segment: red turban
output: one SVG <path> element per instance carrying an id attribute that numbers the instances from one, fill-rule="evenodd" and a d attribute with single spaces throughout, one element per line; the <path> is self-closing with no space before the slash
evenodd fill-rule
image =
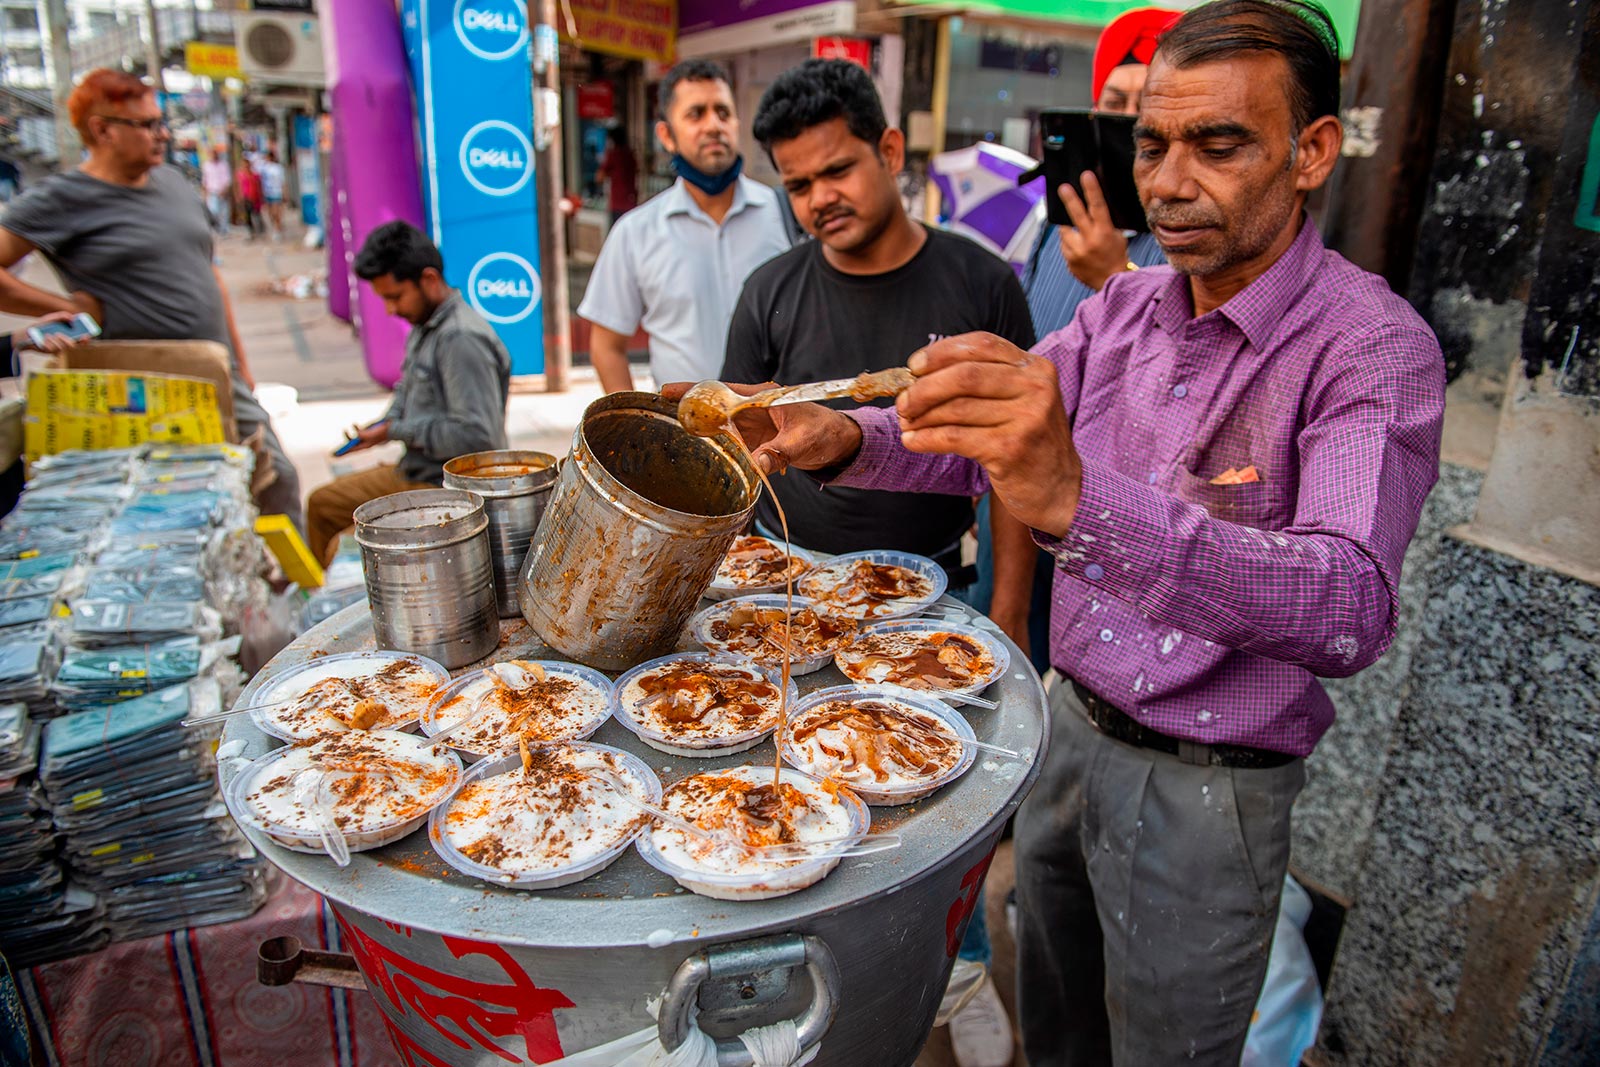
<path id="1" fill-rule="evenodd" d="M 1126 12 L 1107 25 L 1100 37 L 1094 53 L 1092 69 L 1092 99 L 1097 101 L 1112 70 L 1119 66 L 1130 64 L 1150 64 L 1156 49 L 1158 37 L 1178 20 L 1182 13 L 1156 8 L 1142 8 Z"/>

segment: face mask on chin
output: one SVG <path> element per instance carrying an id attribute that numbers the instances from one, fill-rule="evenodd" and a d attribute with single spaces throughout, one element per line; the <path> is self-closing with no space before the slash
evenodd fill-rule
<path id="1" fill-rule="evenodd" d="M 671 157 L 671 165 L 678 176 L 708 195 L 715 196 L 724 191 L 736 181 L 742 172 L 742 156 L 736 158 L 732 165 L 719 174 L 713 175 L 707 174 L 692 165 L 680 154 L 676 154 Z"/>

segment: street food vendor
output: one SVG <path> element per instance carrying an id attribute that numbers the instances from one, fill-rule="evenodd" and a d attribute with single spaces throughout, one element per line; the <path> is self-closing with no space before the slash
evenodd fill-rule
<path id="1" fill-rule="evenodd" d="M 1290 846 L 1290 808 L 1304 781 L 1303 761 L 1332 722 L 1333 707 L 1318 677 L 1351 675 L 1377 660 L 1394 635 L 1401 560 L 1437 471 L 1445 386 L 1441 350 L 1425 322 L 1380 280 L 1325 248 L 1304 205 L 1337 163 L 1342 139 L 1336 33 L 1322 8 L 1289 0 L 1218 0 L 1190 10 L 1159 40 L 1136 127 L 1136 179 L 1149 221 L 1171 265 L 1120 273 L 1029 354 L 990 334 L 969 334 L 929 344 L 910 359 L 921 379 L 889 410 L 792 405 L 746 423 L 765 469 L 807 469 L 834 485 L 976 496 L 991 487 L 1057 562 L 1051 628 L 1054 738 L 1037 785 L 1017 820 L 1022 1035 L 1030 1065 L 1237 1064 L 1266 968 Z"/>

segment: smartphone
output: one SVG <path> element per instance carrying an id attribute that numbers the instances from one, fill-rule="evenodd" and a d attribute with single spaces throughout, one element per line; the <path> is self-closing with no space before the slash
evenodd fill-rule
<path id="1" fill-rule="evenodd" d="M 332 453 L 335 458 L 342 457 L 350 453 L 360 442 L 360 437 L 348 437 L 341 446 Z M 382 423 L 386 420 L 380 420 L 368 425 L 367 430 L 383 424 Z"/>
<path id="2" fill-rule="evenodd" d="M 28 329 L 27 336 L 35 348 L 43 348 L 44 339 L 48 336 L 62 334 L 74 339 L 93 338 L 101 335 L 101 330 L 94 318 L 86 313 L 79 313 L 70 320 L 37 325 Z"/>
<path id="3" fill-rule="evenodd" d="M 1071 225 L 1071 219 L 1055 190 L 1067 183 L 1082 197 L 1081 174 L 1090 170 L 1096 175 L 1110 210 L 1114 226 L 1123 230 L 1146 233 L 1149 229 L 1132 175 L 1134 153 L 1133 130 L 1135 116 L 1078 109 L 1046 109 L 1040 113 L 1048 220 L 1054 225 Z"/>

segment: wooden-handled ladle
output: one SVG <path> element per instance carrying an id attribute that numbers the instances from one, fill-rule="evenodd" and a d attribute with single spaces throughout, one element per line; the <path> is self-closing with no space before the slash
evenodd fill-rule
<path id="1" fill-rule="evenodd" d="M 737 413 L 742 410 L 849 397 L 862 403 L 876 398 L 896 396 L 915 382 L 915 375 L 905 366 L 864 373 L 856 377 L 774 388 L 749 396 L 741 396 L 719 381 L 703 381 L 691 387 L 680 399 L 677 418 L 687 431 L 695 436 L 710 437 L 722 432 Z"/>

